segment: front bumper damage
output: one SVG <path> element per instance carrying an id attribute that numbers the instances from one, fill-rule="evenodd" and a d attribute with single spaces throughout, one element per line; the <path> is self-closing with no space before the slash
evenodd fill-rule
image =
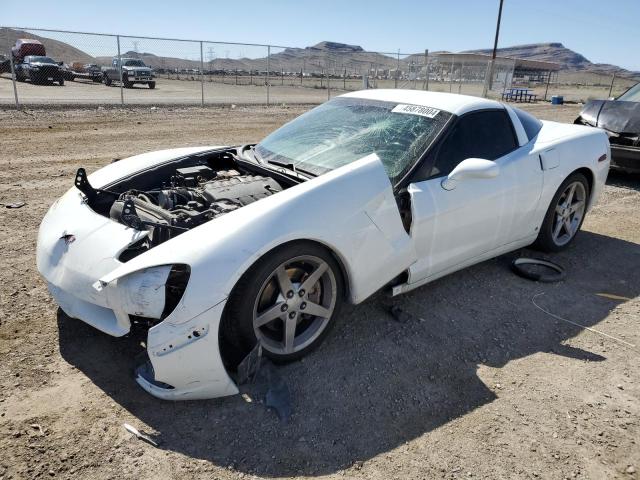
<path id="1" fill-rule="evenodd" d="M 147 350 L 152 369 L 153 378 L 149 378 L 148 370 L 140 369 L 136 370 L 136 380 L 141 387 L 153 396 L 167 400 L 203 399 L 238 394 L 238 389 L 225 371 L 220 355 L 217 328 L 227 299 L 184 323 L 174 324 L 165 321 L 149 329 Z"/>
<path id="2" fill-rule="evenodd" d="M 77 188 L 72 188 L 50 208 L 40 227 L 37 250 L 37 267 L 46 280 L 50 293 L 61 308 L 68 316 L 81 320 L 110 335 L 118 337 L 128 334 L 131 328 L 131 315 L 149 314 L 159 319 L 164 301 L 164 286 L 170 266 L 158 265 L 114 278 L 113 272 L 124 265 L 116 259 L 127 246 L 143 238 L 146 233 L 122 225 L 92 211 Z M 150 366 L 136 371 L 136 380 L 141 387 L 153 396 L 168 400 L 202 399 L 235 394 L 239 391 L 224 368 L 218 344 L 218 328 L 226 298 L 206 308 L 198 305 L 199 313 L 180 305 L 164 319 L 148 330 L 147 351 Z"/>

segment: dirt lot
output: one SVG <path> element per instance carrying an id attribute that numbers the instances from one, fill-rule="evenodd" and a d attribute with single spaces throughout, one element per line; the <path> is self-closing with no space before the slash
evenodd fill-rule
<path id="1" fill-rule="evenodd" d="M 263 78 L 253 77 L 251 86 L 247 77 L 239 77 L 237 86 L 234 78 L 213 77 L 213 81 L 206 77 L 203 88 L 198 80 L 167 78 L 160 76 L 157 80 L 157 87 L 153 91 L 142 85 L 136 85 L 132 88 L 123 90 L 125 104 L 151 105 L 156 104 L 188 104 L 201 105 L 202 87 L 206 104 L 217 105 L 267 104 L 267 90 Z M 117 105 L 121 103 L 120 88 L 114 85 L 110 87 L 83 80 L 67 81 L 63 87 L 56 85 L 35 85 L 28 82 L 17 82 L 19 100 L 26 105 L 87 104 Z M 270 79 L 269 101 L 272 105 L 318 103 L 327 100 L 326 79 L 305 78 L 301 87 L 298 79 L 291 77 Z M 563 74 L 562 81 L 572 81 L 571 85 L 551 84 L 547 93 L 549 99 L 553 95 L 562 95 L 566 101 L 581 102 L 595 98 L 605 99 L 609 96 L 609 87 L 582 83 Z M 456 83 L 430 81 L 429 90 L 482 96 L 483 83 Z M 345 82 L 338 79 L 331 79 L 329 95 L 333 96 L 362 88 L 362 79 L 350 79 Z M 14 93 L 9 74 L 0 75 L 0 104 L 10 105 L 14 103 Z M 614 87 L 611 95 L 620 95 L 629 86 L 629 82 L 620 80 Z M 394 88 L 395 82 L 391 80 L 374 80 L 378 88 Z M 403 81 L 398 85 L 402 88 L 421 88 L 422 82 Z M 545 96 L 546 85 L 536 85 L 533 90 L 540 100 Z M 497 96 L 501 92 L 492 92 Z"/>
<path id="2" fill-rule="evenodd" d="M 121 104 L 120 88 L 114 84 L 110 87 L 100 84 L 87 81 L 67 81 L 64 86 L 31 84 L 30 82 L 17 82 L 18 95 L 22 102 L 29 105 L 70 104 Z M 201 83 L 198 81 L 158 78 L 154 91 L 143 85 L 135 85 L 130 89 L 123 89 L 124 101 L 128 104 L 190 104 L 201 105 Z M 204 82 L 205 103 L 210 104 L 267 104 L 267 88 L 263 85 L 245 85 L 225 84 L 217 82 Z M 283 104 L 320 103 L 327 100 L 327 90 L 288 85 L 276 85 L 270 87 L 269 100 L 272 105 Z M 0 77 L 0 104 L 14 104 L 14 97 L 12 83 L 7 73 Z"/>
<path id="3" fill-rule="evenodd" d="M 138 351 L 135 338 L 113 339 L 58 313 L 34 267 L 37 227 L 48 206 L 69 187 L 79 165 L 92 171 L 116 158 L 167 147 L 253 141 L 301 112 L 303 108 L 174 109 L 141 107 L 127 110 L 100 109 L 3 111 L 0 117 L 0 203 L 27 202 L 19 209 L 0 208 L 0 387 L 0 478 L 165 478 L 342 477 L 384 480 L 393 478 L 578 479 L 639 479 L 640 447 L 640 178 L 612 174 L 600 203 L 587 218 L 579 238 L 567 252 L 550 256 L 568 269 L 567 281 L 557 284 L 539 284 L 515 277 L 507 266 L 517 252 L 467 269 L 393 300 L 412 315 L 406 323 L 395 322 L 384 310 L 392 301 L 381 293 L 359 306 L 346 308 L 326 344 L 304 360 L 280 369 L 291 390 L 294 415 L 286 425 L 262 405 L 259 393 L 248 389 L 249 403 L 242 396 L 207 401 L 172 403 L 156 400 L 139 389 L 132 378 L 133 355 Z M 572 121 L 578 108 L 537 105 L 530 108 L 542 118 Z M 162 440 L 159 449 L 136 440 L 123 429 L 125 421 Z M 537 304 L 567 322 L 544 313 L 532 303 L 533 296 Z"/>

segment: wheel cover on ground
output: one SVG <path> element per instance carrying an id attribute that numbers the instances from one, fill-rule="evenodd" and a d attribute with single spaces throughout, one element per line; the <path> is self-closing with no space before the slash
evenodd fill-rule
<path id="1" fill-rule="evenodd" d="M 329 323 L 335 307 L 337 295 L 337 285 L 335 275 L 328 263 L 319 257 L 308 255 L 293 258 L 280 264 L 264 281 L 254 302 L 252 324 L 258 342 L 267 350 L 275 354 L 286 355 L 301 351 L 319 338 Z"/>

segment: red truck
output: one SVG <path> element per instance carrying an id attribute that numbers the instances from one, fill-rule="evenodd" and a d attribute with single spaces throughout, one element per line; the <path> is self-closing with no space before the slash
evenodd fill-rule
<path id="1" fill-rule="evenodd" d="M 15 64 L 22 63 L 25 56 L 46 56 L 45 46 L 40 41 L 32 39 L 17 39 L 14 46 L 11 51 L 13 58 Z"/>

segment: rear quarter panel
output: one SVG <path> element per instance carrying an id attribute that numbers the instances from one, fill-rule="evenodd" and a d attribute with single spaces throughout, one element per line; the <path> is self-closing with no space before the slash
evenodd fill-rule
<path id="1" fill-rule="evenodd" d="M 539 155 L 544 172 L 544 179 L 540 205 L 537 214 L 539 224 L 541 224 L 552 199 L 562 182 L 575 171 L 581 169 L 586 169 L 590 172 L 591 189 L 588 208 L 593 206 L 601 193 L 605 183 L 609 169 L 611 153 L 607 135 L 603 131 L 586 126 L 543 121 L 543 128 L 535 139 L 533 151 Z M 600 160 L 603 155 L 607 156 L 605 160 Z"/>

